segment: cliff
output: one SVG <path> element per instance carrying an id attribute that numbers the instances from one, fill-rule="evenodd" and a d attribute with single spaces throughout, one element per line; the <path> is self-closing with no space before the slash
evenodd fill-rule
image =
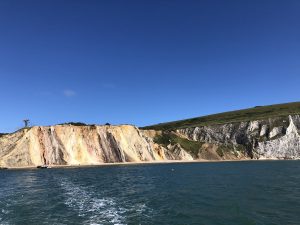
<path id="1" fill-rule="evenodd" d="M 140 129 L 134 126 L 127 125 L 115 126 L 108 125 L 104 126 L 77 124 L 70 124 L 50 126 L 25 128 L 10 134 L 0 134 L 0 167 L 16 167 L 44 165 L 94 165 L 106 163 L 181 160 L 230 160 L 253 159 L 300 159 L 300 102 L 273 106 L 260 107 L 218 114 L 202 117 L 156 125 Z"/>
<path id="2" fill-rule="evenodd" d="M 117 126 L 84 126 L 62 125 L 55 125 L 57 126 L 39 127 L 39 126 L 21 130 L 11 134 L 2 135 L 0 138 L 0 166 L 10 167 L 33 166 L 46 164 L 53 165 L 89 165 L 105 163 L 120 162 L 130 162 L 153 161 L 175 159 L 186 160 L 185 155 L 180 152 L 171 152 L 159 145 L 153 142 L 152 139 L 146 136 L 136 127 L 127 125 Z"/>
<path id="3" fill-rule="evenodd" d="M 228 124 L 205 126 L 181 129 L 176 130 L 176 133 L 189 139 L 201 143 L 208 143 L 219 147 L 219 152 L 216 151 L 221 158 L 226 158 L 226 155 L 239 158 L 238 156 L 257 159 L 300 159 L 300 137 L 299 133 L 300 125 L 300 119 L 299 115 L 294 115 L 285 117 L 272 118 L 264 120 L 257 120 L 245 122 L 231 123 Z"/>
<path id="4" fill-rule="evenodd" d="M 227 159 L 231 160 L 248 159 L 300 159 L 300 140 L 299 136 L 300 122 L 299 116 L 300 114 L 300 102 L 293 102 L 291 103 L 263 106 L 256 106 L 252 108 L 215 114 L 211 115 L 176 121 L 158 124 L 142 128 L 142 129 L 160 131 L 153 140 L 158 143 L 168 148 L 169 145 L 174 145 L 179 144 L 181 147 L 192 155 L 194 159 L 207 159 L 222 160 Z"/>

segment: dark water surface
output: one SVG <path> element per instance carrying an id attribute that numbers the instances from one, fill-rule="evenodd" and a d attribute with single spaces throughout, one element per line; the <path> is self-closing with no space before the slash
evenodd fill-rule
<path id="1" fill-rule="evenodd" d="M 14 170 L 0 171 L 0 224 L 106 224 L 155 224 L 182 225 L 187 224 L 222 225 L 272 225 L 279 225 L 300 224 L 300 161 L 257 161 L 251 162 L 194 163 L 184 164 L 129 165 L 80 168 L 65 168 L 42 170 L 33 169 L 29 170 Z"/>

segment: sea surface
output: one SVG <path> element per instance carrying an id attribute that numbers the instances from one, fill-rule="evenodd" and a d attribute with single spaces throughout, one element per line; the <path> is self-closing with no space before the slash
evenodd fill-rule
<path id="1" fill-rule="evenodd" d="M 96 167 L 10 170 L 0 170 L 0 224 L 38 225 L 43 224 L 149 224 L 186 225 L 191 224 L 202 225 L 300 225 L 300 161 L 246 161 L 245 162 L 185 163 L 102 166 Z"/>

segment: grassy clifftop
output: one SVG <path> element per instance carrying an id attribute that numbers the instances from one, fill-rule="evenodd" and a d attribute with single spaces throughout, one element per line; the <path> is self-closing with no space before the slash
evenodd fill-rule
<path id="1" fill-rule="evenodd" d="M 295 102 L 291 103 L 263 106 L 257 106 L 253 108 L 227 112 L 210 115 L 188 119 L 171 122 L 163 123 L 158 124 L 144 127 L 142 129 L 167 130 L 172 130 L 181 128 L 201 126 L 219 124 L 247 121 L 253 120 L 257 120 L 276 117 L 280 117 L 297 114 L 300 114 L 300 102 Z"/>

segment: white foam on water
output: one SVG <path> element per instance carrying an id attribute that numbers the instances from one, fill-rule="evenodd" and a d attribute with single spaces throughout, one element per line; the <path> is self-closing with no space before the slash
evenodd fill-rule
<path id="1" fill-rule="evenodd" d="M 126 219 L 124 214 L 127 210 L 122 207 L 118 206 L 113 198 L 105 198 L 107 197 L 100 198 L 96 197 L 93 192 L 88 190 L 85 188 L 75 184 L 67 180 L 61 180 L 60 184 L 65 193 L 66 197 L 65 204 L 74 210 L 78 211 L 78 215 L 84 218 L 88 218 L 87 224 L 100 224 L 108 222 L 114 224 L 120 224 L 118 225 L 124 224 L 125 219 Z"/>
<path id="2" fill-rule="evenodd" d="M 0 196 L 0 199 L 1 207 L 2 207 L 0 211 L 0 225 L 9 225 L 9 222 L 4 220 L 6 219 L 5 218 L 9 217 L 7 216 L 12 212 L 7 208 L 11 205 L 7 202 L 6 202 L 7 200 L 1 198 L 3 196 Z M 9 200 L 10 195 L 8 194 L 7 196 Z"/>
<path id="3" fill-rule="evenodd" d="M 147 208 L 148 207 L 144 204 L 137 204 L 136 207 L 136 211 L 140 213 L 144 212 Z"/>
<path id="4" fill-rule="evenodd" d="M 1 216 L 6 215 L 10 214 L 9 213 L 9 211 L 5 209 L 1 209 L 0 214 L 0 225 L 8 225 L 10 224 L 6 221 L 3 220 L 5 219 Z"/>
<path id="5" fill-rule="evenodd" d="M 2 209 L 1 212 L 3 214 L 8 214 L 10 212 L 8 210 L 4 209 Z"/>
<path id="6" fill-rule="evenodd" d="M 86 219 L 85 224 L 97 225 L 110 223 L 116 225 L 126 225 L 126 214 L 132 213 L 138 216 L 145 216 L 147 217 L 149 213 L 152 214 L 152 210 L 143 203 L 131 204 L 130 205 L 122 203 L 119 199 L 108 197 L 102 197 L 96 196 L 94 191 L 85 187 L 75 184 L 67 179 L 64 179 L 59 181 L 61 187 L 64 192 L 66 198 L 65 203 L 67 206 L 78 212 L 78 216 Z"/>

